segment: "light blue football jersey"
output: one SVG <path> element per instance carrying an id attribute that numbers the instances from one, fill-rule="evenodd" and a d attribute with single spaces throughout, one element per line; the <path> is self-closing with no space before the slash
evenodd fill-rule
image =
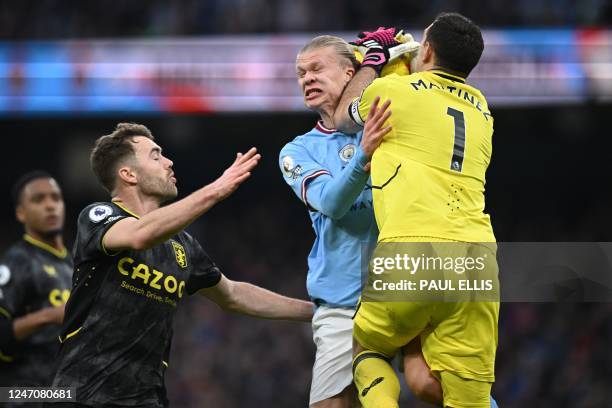
<path id="1" fill-rule="evenodd" d="M 362 261 L 366 265 L 371 249 L 375 244 L 378 232 L 374 216 L 369 176 L 362 168 L 369 161 L 359 146 L 362 134 L 348 135 L 332 129 L 326 129 L 320 121 L 315 128 L 284 146 L 279 155 L 279 164 L 285 181 L 307 207 L 316 236 L 308 261 L 307 289 L 310 297 L 318 304 L 324 304 L 335 307 L 355 307 L 361 290 Z"/>

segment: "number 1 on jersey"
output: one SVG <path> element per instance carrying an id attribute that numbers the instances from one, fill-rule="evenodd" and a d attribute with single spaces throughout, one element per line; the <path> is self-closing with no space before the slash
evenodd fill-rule
<path id="1" fill-rule="evenodd" d="M 454 140 L 453 153 L 450 168 L 455 171 L 461 172 L 464 158 L 465 144 L 465 121 L 463 112 L 452 108 L 448 106 L 447 114 L 453 117 L 454 121 Z"/>

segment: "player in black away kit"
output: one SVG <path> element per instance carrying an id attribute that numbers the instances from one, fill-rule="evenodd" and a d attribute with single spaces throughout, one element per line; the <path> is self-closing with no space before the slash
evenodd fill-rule
<path id="1" fill-rule="evenodd" d="M 132 124 L 119 124 L 113 133 L 98 139 L 91 156 L 92 169 L 112 197 L 110 202 L 95 203 L 85 208 L 79 216 L 74 255 L 75 267 L 72 294 L 67 306 L 61 341 L 60 362 L 53 386 L 76 387 L 76 402 L 89 406 L 167 406 L 163 373 L 170 362 L 169 356 L 172 334 L 172 323 L 177 304 L 187 295 L 199 293 L 219 304 L 224 309 L 265 318 L 309 321 L 312 316 L 312 303 L 282 296 L 247 283 L 232 281 L 225 277 L 195 239 L 183 231 L 186 226 L 238 188 L 248 177 L 260 158 L 254 149 L 238 155 L 235 161 L 217 180 L 173 204 L 159 207 L 164 202 L 177 196 L 177 189 L 171 161 L 163 155 L 146 126 Z"/>
<path id="2" fill-rule="evenodd" d="M 64 204 L 61 191 L 56 181 L 47 172 L 35 171 L 24 175 L 14 184 L 13 195 L 17 219 L 24 225 L 25 235 L 7 251 L 0 262 L 0 386 L 50 386 L 55 372 L 55 358 L 59 347 L 58 338 L 64 311 L 64 305 L 68 299 L 73 268 L 62 239 L 62 230 L 64 222 Z"/>

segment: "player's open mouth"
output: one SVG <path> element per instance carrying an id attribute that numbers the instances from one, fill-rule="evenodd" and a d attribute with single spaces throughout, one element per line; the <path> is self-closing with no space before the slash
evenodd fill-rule
<path id="1" fill-rule="evenodd" d="M 317 88 L 312 88 L 305 91 L 305 98 L 307 99 L 311 99 L 315 98 L 321 94 L 322 94 L 322 90 Z"/>
<path id="2" fill-rule="evenodd" d="M 54 224 L 58 222 L 59 220 L 59 216 L 55 215 L 50 215 L 45 217 L 45 221 L 50 224 Z"/>

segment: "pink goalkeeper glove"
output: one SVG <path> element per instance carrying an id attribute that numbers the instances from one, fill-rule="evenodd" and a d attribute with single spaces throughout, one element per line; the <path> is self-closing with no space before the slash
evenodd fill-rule
<path id="1" fill-rule="evenodd" d="M 379 75 L 385 65 L 390 59 L 389 49 L 400 44 L 400 42 L 396 39 L 396 35 L 401 31 L 396 28 L 391 28 L 379 27 L 375 32 L 368 32 L 366 31 L 359 33 L 357 41 L 356 40 L 349 43 L 358 47 L 364 47 L 368 49 L 361 64 L 362 67 L 368 66 L 373 68 L 377 73 Z"/>

